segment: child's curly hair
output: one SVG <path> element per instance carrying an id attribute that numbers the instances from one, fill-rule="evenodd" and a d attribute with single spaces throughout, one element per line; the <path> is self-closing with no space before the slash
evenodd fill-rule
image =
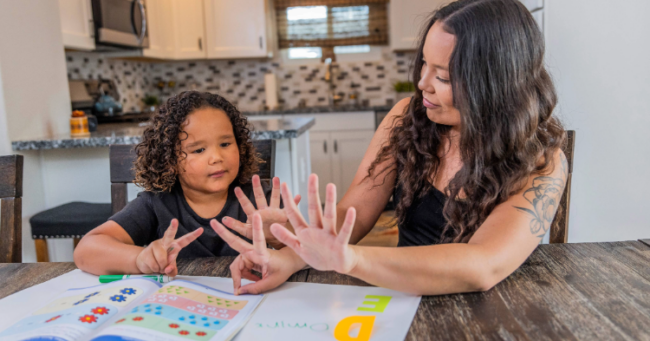
<path id="1" fill-rule="evenodd" d="M 142 140 L 135 148 L 137 156 L 134 166 L 136 174 L 134 183 L 148 191 L 159 192 L 169 192 L 176 182 L 178 174 L 178 163 L 188 155 L 180 149 L 182 126 L 189 114 L 200 108 L 210 107 L 224 111 L 231 121 L 240 156 L 240 164 L 238 174 L 239 183 L 247 183 L 258 170 L 258 165 L 261 160 L 255 151 L 247 124 L 247 119 L 229 102 L 221 96 L 205 92 L 185 91 L 167 100 L 159 109 L 158 113 L 150 119 L 151 125 L 145 129 Z"/>

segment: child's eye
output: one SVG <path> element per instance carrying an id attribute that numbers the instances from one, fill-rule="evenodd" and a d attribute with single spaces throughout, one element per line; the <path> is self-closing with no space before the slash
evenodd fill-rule
<path id="1" fill-rule="evenodd" d="M 201 148 L 199 149 L 198 149 L 192 152 L 193 153 L 199 154 L 200 153 L 204 151 L 205 149 L 206 148 Z"/>
<path id="2" fill-rule="evenodd" d="M 441 77 L 436 77 L 439 81 L 445 84 L 451 83 L 450 82 L 450 81 L 445 79 L 439 78 Z"/>
<path id="3" fill-rule="evenodd" d="M 229 142 L 225 142 L 227 143 L 223 143 L 222 142 L 221 147 L 225 147 L 224 148 L 229 146 L 232 144 Z"/>

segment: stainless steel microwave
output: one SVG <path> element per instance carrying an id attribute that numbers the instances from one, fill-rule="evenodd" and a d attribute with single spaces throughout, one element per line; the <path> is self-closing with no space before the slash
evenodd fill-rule
<path id="1" fill-rule="evenodd" d="M 108 46 L 132 48 L 145 48 L 149 46 L 147 27 L 147 14 L 144 0 L 92 0 L 92 5 L 93 19 L 95 27 L 95 38 L 97 46 Z"/>

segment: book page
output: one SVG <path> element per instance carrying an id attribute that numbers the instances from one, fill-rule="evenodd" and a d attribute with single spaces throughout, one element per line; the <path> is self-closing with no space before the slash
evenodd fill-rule
<path id="1" fill-rule="evenodd" d="M 86 288 L 68 290 L 49 303 L 0 333 L 0 341 L 35 339 L 41 339 L 67 341 L 86 339 L 101 326 L 116 320 L 118 315 L 128 311 L 151 293 L 159 289 L 161 285 L 151 280 L 145 279 L 128 279 Z"/>
<path id="2" fill-rule="evenodd" d="M 150 295 L 128 313 L 100 332 L 91 340 L 95 341 L 138 340 L 158 340 L 163 341 L 186 340 L 229 340 L 243 327 L 262 300 L 264 295 L 247 295 L 237 296 L 199 284 L 181 280 L 174 280 Z"/>

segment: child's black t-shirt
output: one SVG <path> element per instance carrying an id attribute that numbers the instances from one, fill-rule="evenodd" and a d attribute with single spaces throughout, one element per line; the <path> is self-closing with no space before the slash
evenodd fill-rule
<path id="1" fill-rule="evenodd" d="M 179 223 L 176 239 L 203 226 L 204 231 L 198 238 L 180 251 L 178 258 L 188 258 L 226 256 L 235 256 L 239 254 L 219 237 L 209 224 L 210 219 L 205 219 L 197 215 L 188 204 L 184 196 L 181 185 L 177 182 L 170 192 L 153 192 L 143 191 L 122 210 L 109 218 L 121 226 L 131 237 L 136 245 L 143 246 L 163 237 L 173 218 L 178 219 Z M 250 182 L 244 185 L 239 185 L 236 180 L 229 188 L 226 202 L 220 213 L 214 218 L 221 223 L 223 217 L 228 216 L 246 223 L 247 217 L 234 193 L 234 188 L 238 185 L 256 207 L 252 186 Z M 270 188 L 264 186 L 267 202 L 270 198 Z"/>

